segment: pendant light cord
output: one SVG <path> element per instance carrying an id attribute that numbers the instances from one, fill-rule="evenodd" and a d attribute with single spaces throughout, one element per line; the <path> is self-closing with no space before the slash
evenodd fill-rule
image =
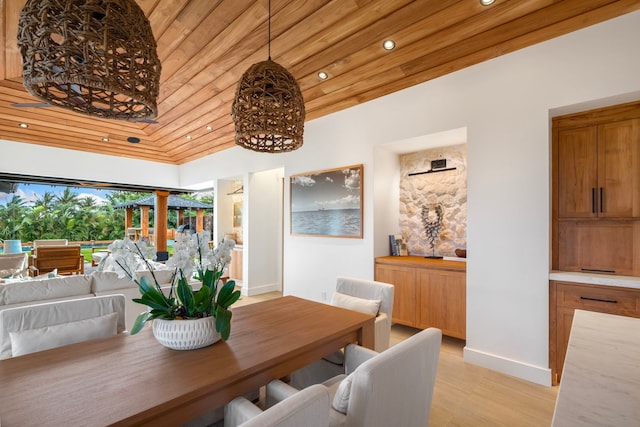
<path id="1" fill-rule="evenodd" d="M 268 59 L 271 60 L 270 49 L 271 29 L 270 19 L 271 17 L 271 0 L 268 0 Z"/>

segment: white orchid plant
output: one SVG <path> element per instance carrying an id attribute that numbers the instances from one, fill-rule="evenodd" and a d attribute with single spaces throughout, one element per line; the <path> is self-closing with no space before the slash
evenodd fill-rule
<path id="1" fill-rule="evenodd" d="M 232 279 L 220 286 L 225 267 L 231 260 L 231 251 L 235 245 L 235 240 L 225 239 L 214 249 L 210 248 L 209 241 L 202 232 L 181 237 L 175 242 L 173 255 L 167 262 L 167 267 L 174 269 L 168 296 L 164 293 L 155 276 L 151 259 L 155 258 L 155 249 L 142 241 L 134 242 L 128 239 L 114 241 L 109 247 L 119 276 L 126 276 L 137 284 L 142 296 L 132 300 L 150 307 L 138 316 L 129 333 L 135 334 L 143 328 L 147 321 L 158 318 L 171 320 L 194 319 L 210 316 L 216 317 L 216 329 L 223 340 L 227 340 L 230 333 L 232 312 L 228 308 L 240 298 L 240 291 L 234 289 L 236 284 Z M 145 269 L 149 270 L 155 284 L 146 276 L 137 277 L 135 272 L 141 268 L 140 264 L 144 264 Z M 193 290 L 189 280 L 201 281 L 202 285 L 197 291 Z"/>

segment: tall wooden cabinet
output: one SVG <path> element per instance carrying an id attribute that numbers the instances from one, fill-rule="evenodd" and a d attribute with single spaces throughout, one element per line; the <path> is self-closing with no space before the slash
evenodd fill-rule
<path id="1" fill-rule="evenodd" d="M 552 142 L 552 269 L 560 272 L 607 273 L 612 275 L 640 277 L 640 101 L 553 118 Z M 596 273 L 597 279 L 587 281 L 604 284 L 577 283 L 551 280 L 550 285 L 549 328 L 549 360 L 554 385 L 560 380 L 575 308 L 629 316 L 640 317 L 640 289 L 610 286 L 611 280 Z M 577 275 L 575 280 L 582 280 L 583 276 Z M 561 278 L 567 274 L 558 273 Z"/>
<path id="2" fill-rule="evenodd" d="M 552 269 L 564 271 L 581 271 L 640 276 L 640 258 L 633 253 L 640 254 L 640 102 L 627 104 L 554 118 L 553 123 L 553 213 L 552 220 L 553 248 Z"/>
<path id="3" fill-rule="evenodd" d="M 466 263 L 462 262 L 427 259 L 417 256 L 403 256 L 401 257 L 380 257 L 375 259 L 375 280 L 392 284 L 394 285 L 393 323 L 420 328 L 436 327 L 442 330 L 443 334 L 462 339 L 466 339 Z"/>

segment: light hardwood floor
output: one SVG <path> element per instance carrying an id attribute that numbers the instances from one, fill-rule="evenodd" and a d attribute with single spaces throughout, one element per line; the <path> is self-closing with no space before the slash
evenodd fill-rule
<path id="1" fill-rule="evenodd" d="M 442 343 L 430 416 L 429 427 L 456 427 L 460 426 L 487 427 L 530 427 L 549 426 L 552 419 L 558 387 L 545 387 L 464 362 L 463 357 L 464 341 L 445 336 Z M 400 325 L 393 325 L 391 333 L 392 345 L 415 334 L 418 330 Z"/>
<path id="2" fill-rule="evenodd" d="M 447 337 L 443 337 L 430 416 L 429 427 L 538 427 L 551 425 L 558 387 L 545 387 L 464 362 L 463 357 L 464 340 Z M 391 333 L 391 346 L 398 343 L 414 334 L 420 330 L 400 325 L 393 325 Z M 253 297 L 244 297 L 236 304 L 244 304 L 282 296 L 278 291 Z"/>

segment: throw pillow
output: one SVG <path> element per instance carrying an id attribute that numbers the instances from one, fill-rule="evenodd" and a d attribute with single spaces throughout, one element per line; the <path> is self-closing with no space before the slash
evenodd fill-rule
<path id="1" fill-rule="evenodd" d="M 360 298 L 336 292 L 335 291 L 331 304 L 335 306 L 344 308 L 376 316 L 379 311 L 381 300 L 372 300 Z"/>
<path id="2" fill-rule="evenodd" d="M 337 411 L 346 414 L 348 409 L 351 388 L 354 372 L 342 380 L 337 389 L 333 401 L 333 408 Z"/>
<path id="3" fill-rule="evenodd" d="M 117 331 L 117 327 L 118 313 L 114 312 L 103 316 L 34 329 L 10 332 L 10 336 L 12 352 L 13 357 L 94 339 L 103 338 L 116 335 Z"/>

